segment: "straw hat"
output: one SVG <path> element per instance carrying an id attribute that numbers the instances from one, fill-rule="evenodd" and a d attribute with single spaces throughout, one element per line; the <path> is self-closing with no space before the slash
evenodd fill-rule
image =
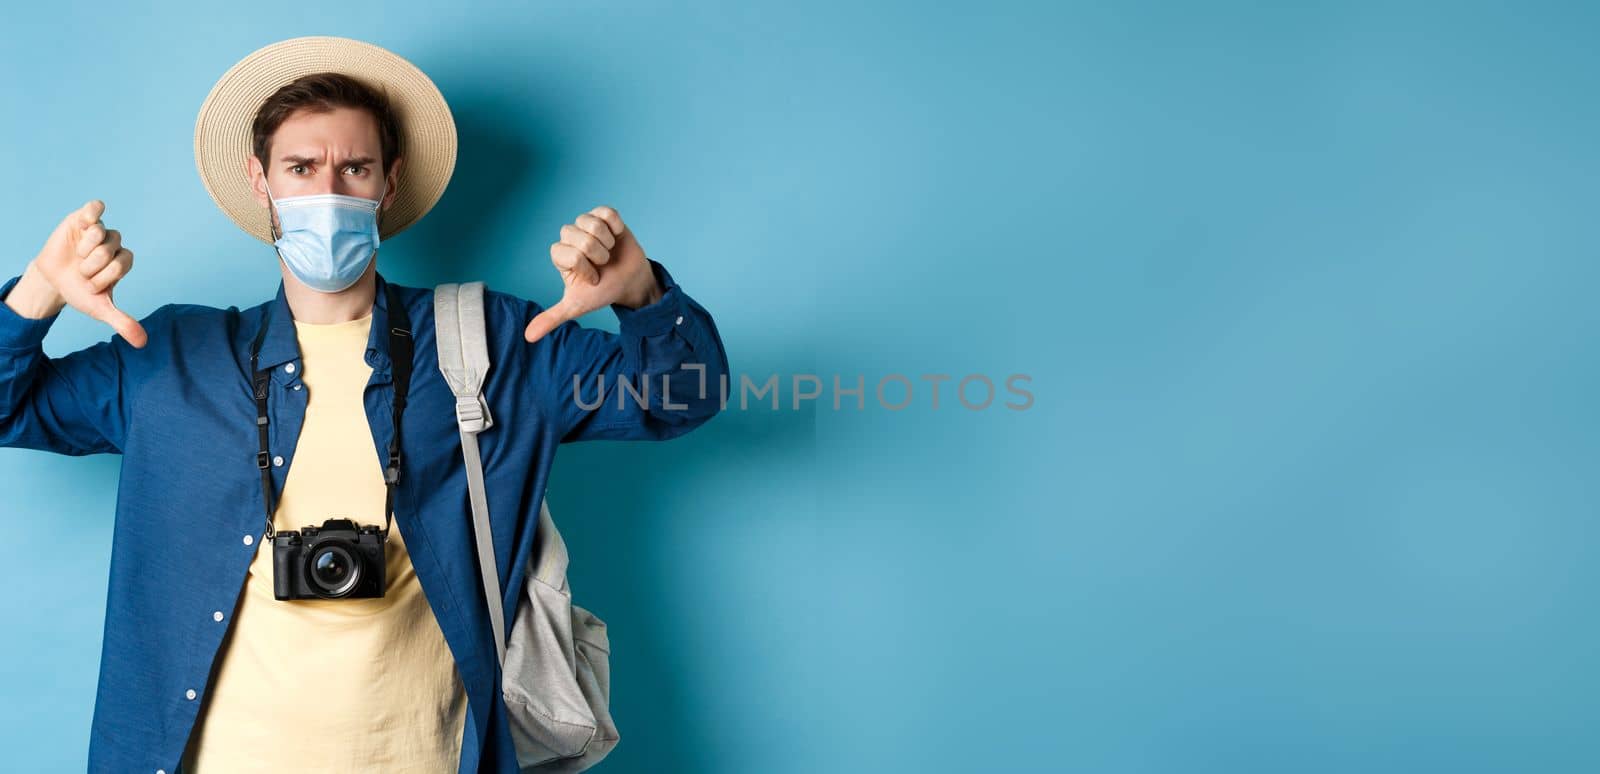
<path id="1" fill-rule="evenodd" d="M 279 88 L 302 76 L 320 72 L 341 72 L 387 94 L 397 119 L 404 163 L 400 166 L 396 197 L 383 214 L 381 240 L 398 233 L 425 215 L 440 198 L 452 174 L 457 154 L 457 135 L 453 117 L 440 91 L 420 69 L 392 52 L 372 44 L 341 37 L 313 36 L 289 39 L 263 47 L 240 60 L 219 79 L 200 108 L 195 128 L 195 158 L 201 180 L 217 205 L 242 229 L 264 242 L 273 244 L 268 211 L 255 200 L 243 164 L 251 154 L 251 125 L 260 106 Z"/>

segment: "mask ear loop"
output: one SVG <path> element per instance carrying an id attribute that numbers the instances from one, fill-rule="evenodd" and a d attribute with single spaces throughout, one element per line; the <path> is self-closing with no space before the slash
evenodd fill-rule
<path id="1" fill-rule="evenodd" d="M 263 175 L 263 185 L 266 190 L 269 201 L 268 213 L 269 225 L 269 232 L 272 236 L 275 243 L 281 237 L 277 234 L 275 213 L 276 215 L 275 200 L 270 191 L 270 185 Z"/>
<path id="2" fill-rule="evenodd" d="M 381 249 L 382 235 L 383 201 L 387 193 L 387 174 L 383 179 L 383 186 L 380 193 L 375 210 L 375 228 L 376 232 L 375 237 L 379 243 L 379 246 L 374 248 L 373 255 L 371 259 L 375 264 L 377 256 Z M 376 271 L 375 265 L 373 270 Z"/>
<path id="3" fill-rule="evenodd" d="M 382 189 L 378 198 L 378 203 L 375 212 L 376 226 L 379 233 L 380 249 L 381 247 L 382 221 L 384 208 L 383 201 L 387 193 L 387 175 L 385 175 Z"/>
<path id="4" fill-rule="evenodd" d="M 268 214 L 269 224 L 269 233 L 272 237 L 272 242 L 275 252 L 283 263 L 287 266 L 287 261 L 283 257 L 276 243 L 281 240 L 281 235 L 276 226 L 277 222 L 275 200 L 270 191 L 270 187 L 263 174 L 263 184 L 266 189 L 269 200 L 269 210 Z"/>

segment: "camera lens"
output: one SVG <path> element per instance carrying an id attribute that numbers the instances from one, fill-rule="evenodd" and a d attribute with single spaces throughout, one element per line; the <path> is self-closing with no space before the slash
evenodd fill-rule
<path id="1" fill-rule="evenodd" d="M 317 548 L 308 559 L 309 577 L 315 587 L 316 592 L 325 597 L 339 597 L 348 594 L 355 586 L 361 575 L 361 569 L 354 556 L 343 546 L 336 544 L 325 544 Z"/>

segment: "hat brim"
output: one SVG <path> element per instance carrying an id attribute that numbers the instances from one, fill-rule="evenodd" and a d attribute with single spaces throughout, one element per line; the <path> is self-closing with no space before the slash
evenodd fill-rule
<path id="1" fill-rule="evenodd" d="M 312 73 L 333 72 L 345 74 L 387 94 L 398 122 L 404 161 L 399 168 L 395 199 L 382 214 L 380 236 L 384 240 L 404 230 L 428 212 L 442 195 L 453 172 L 457 151 L 457 133 L 451 112 L 440 91 L 420 69 L 403 58 L 379 46 L 352 39 L 328 36 L 309 36 L 280 41 L 257 50 L 235 64 L 216 83 L 200 109 L 195 125 L 195 159 L 202 182 L 217 205 L 244 231 L 271 245 L 270 213 L 256 199 L 244 166 L 252 151 L 251 127 L 258 110 L 268 97 L 293 80 Z"/>

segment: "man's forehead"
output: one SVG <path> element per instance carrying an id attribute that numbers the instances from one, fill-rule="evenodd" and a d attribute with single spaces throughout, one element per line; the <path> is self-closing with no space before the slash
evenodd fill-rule
<path id="1" fill-rule="evenodd" d="M 348 109 L 338 109 L 332 112 L 298 111 L 283 121 L 273 135 L 273 149 L 276 156 L 320 156 L 327 152 L 358 156 L 376 154 L 380 148 L 377 124 L 367 112 Z"/>

